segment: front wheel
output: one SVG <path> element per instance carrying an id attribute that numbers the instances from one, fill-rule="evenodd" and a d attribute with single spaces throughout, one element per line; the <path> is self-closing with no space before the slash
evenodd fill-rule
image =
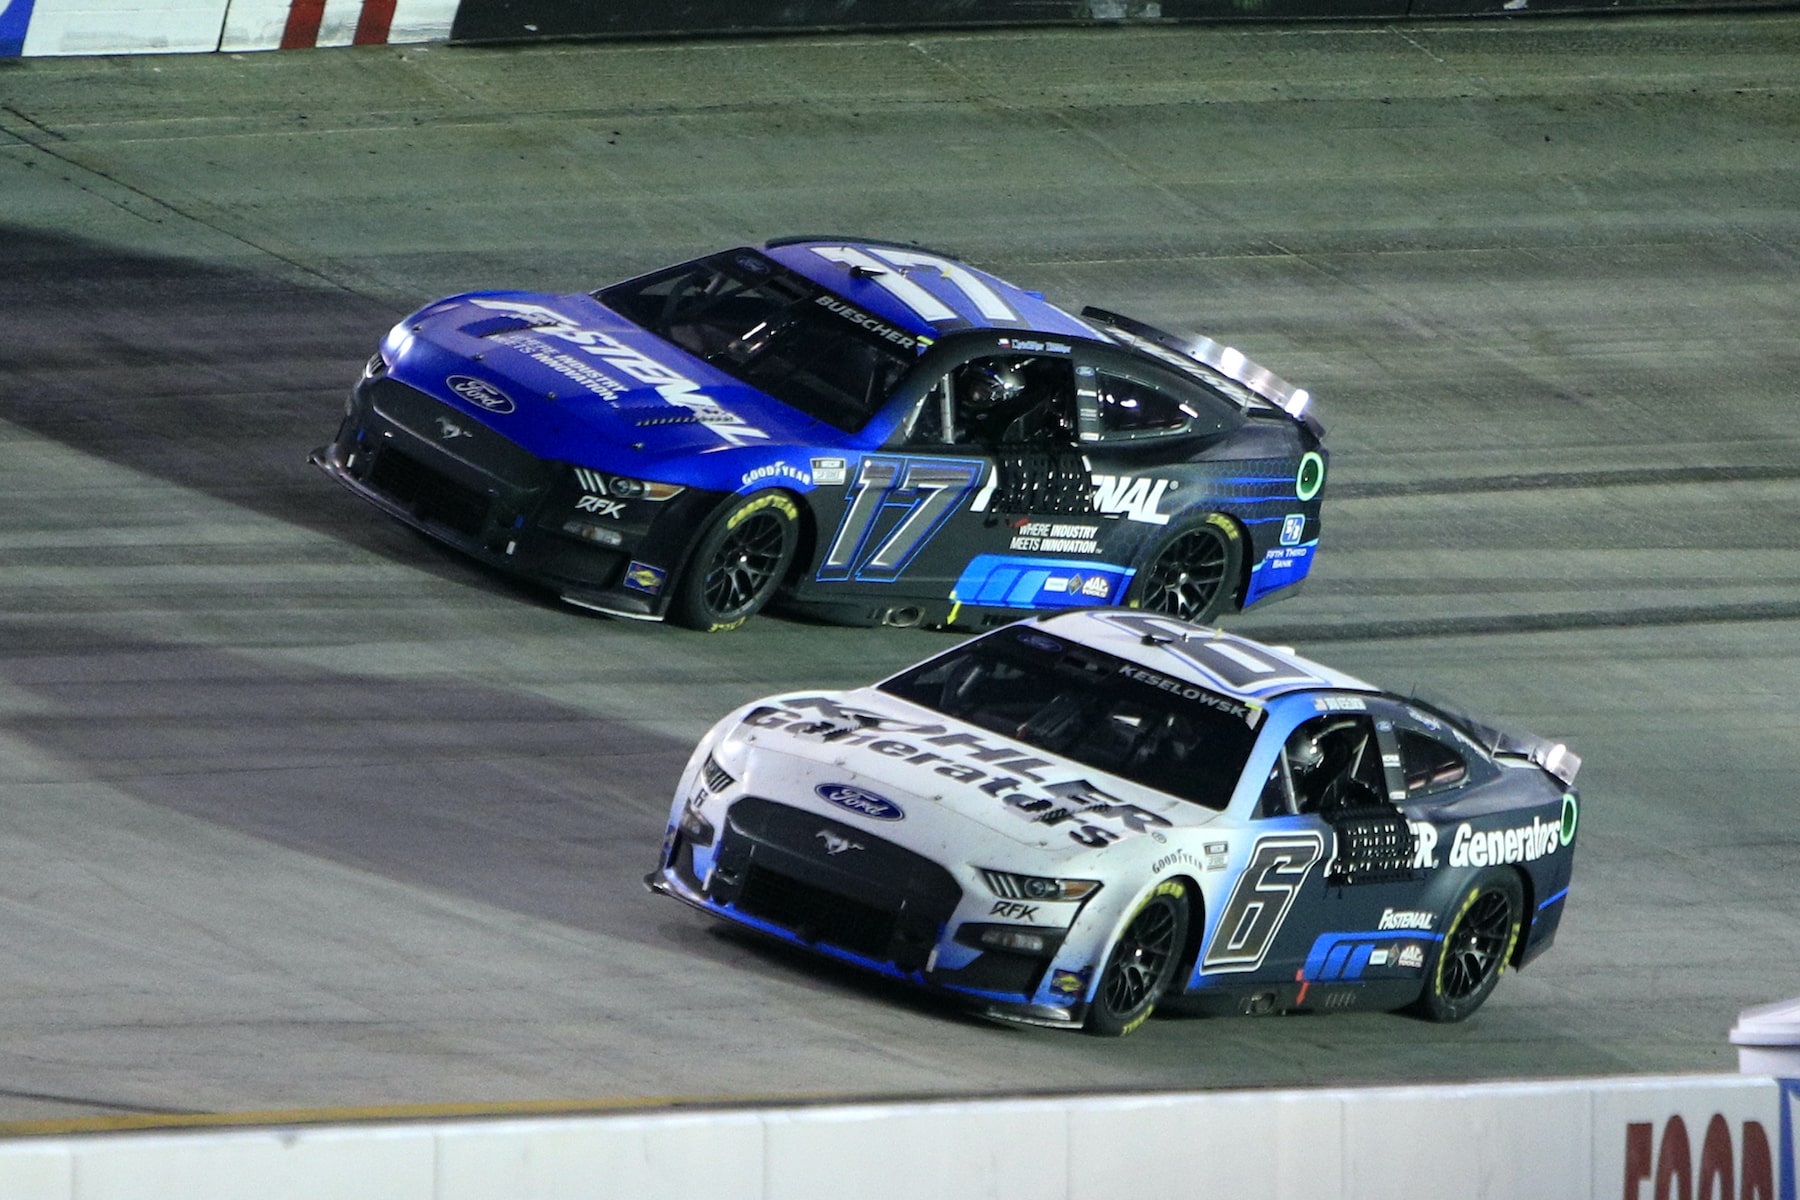
<path id="1" fill-rule="evenodd" d="M 766 604 L 781 584 L 793 560 L 798 542 L 798 510 L 793 500 L 781 492 L 765 492 L 738 500 L 707 529 L 679 583 L 670 610 L 676 622 L 704 631 L 715 632 L 736 629 Z"/>
<path id="2" fill-rule="evenodd" d="M 1086 1020 L 1085 1031 L 1101 1036 L 1125 1036 L 1143 1024 L 1174 979 L 1185 943 L 1188 924 L 1188 907 L 1185 884 L 1175 879 L 1160 884 L 1141 902 L 1109 952 Z"/>
<path id="3" fill-rule="evenodd" d="M 1492 993 L 1514 949 L 1522 922 L 1523 892 L 1516 873 L 1505 869 L 1492 869 L 1483 873 L 1463 894 L 1443 938 L 1427 962 L 1425 989 L 1415 1009 L 1430 1020 L 1457 1023 L 1473 1014 Z"/>
<path id="4" fill-rule="evenodd" d="M 1242 568 L 1243 540 L 1235 524 L 1225 516 L 1213 513 L 1200 523 L 1180 531 L 1164 543 L 1133 581 L 1126 602 L 1147 611 L 1158 612 L 1200 624 L 1212 621 L 1233 597 Z"/>

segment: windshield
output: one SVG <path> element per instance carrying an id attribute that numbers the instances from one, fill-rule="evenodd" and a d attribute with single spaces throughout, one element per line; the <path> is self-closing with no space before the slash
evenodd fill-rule
<path id="1" fill-rule="evenodd" d="M 915 337 L 867 314 L 753 250 L 737 250 L 687 264 L 596 293 L 603 304 L 721 370 L 816 419 L 849 433 L 858 431 L 875 415 L 920 348 Z"/>
<path id="2" fill-rule="evenodd" d="M 1033 627 L 1003 629 L 880 684 L 881 691 L 1213 810 L 1225 809 L 1254 744 L 1259 709 Z"/>

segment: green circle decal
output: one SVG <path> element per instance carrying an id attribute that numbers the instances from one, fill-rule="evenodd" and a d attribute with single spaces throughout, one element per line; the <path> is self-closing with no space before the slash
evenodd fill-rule
<path id="1" fill-rule="evenodd" d="M 1308 501 L 1315 497 L 1323 486 L 1326 471 L 1324 458 L 1316 451 L 1308 451 L 1302 456 L 1296 478 L 1296 495 L 1299 500 Z"/>
<path id="2" fill-rule="evenodd" d="M 1578 807 L 1576 797 L 1573 793 L 1565 793 L 1563 797 L 1560 836 L 1562 845 L 1566 847 L 1573 842 L 1578 822 Z"/>

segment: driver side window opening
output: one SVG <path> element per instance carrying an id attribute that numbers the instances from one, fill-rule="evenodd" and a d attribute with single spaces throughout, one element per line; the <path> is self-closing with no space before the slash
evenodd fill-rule
<path id="1" fill-rule="evenodd" d="M 1385 804 L 1387 787 L 1373 721 L 1365 714 L 1338 713 L 1320 716 L 1303 723 L 1289 736 L 1278 757 L 1264 790 L 1259 816 L 1314 814 L 1329 818 L 1334 812 L 1375 803 Z"/>
<path id="2" fill-rule="evenodd" d="M 1059 356 L 1021 356 L 993 355 L 971 360 L 951 370 L 926 397 L 914 421 L 910 442 L 980 447 L 1019 446 L 1068 446 L 1074 442 L 1074 383 L 1071 362 Z"/>

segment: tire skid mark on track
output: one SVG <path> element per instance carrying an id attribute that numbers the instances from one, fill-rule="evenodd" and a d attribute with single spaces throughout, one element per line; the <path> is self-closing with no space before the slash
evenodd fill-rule
<path id="1" fill-rule="evenodd" d="M 162 1117 L 199 1115 L 202 1110 L 135 1104 L 120 1101 L 100 1099 L 89 1096 L 65 1095 L 16 1089 L 0 1088 L 0 1097 L 40 1102 L 109 1110 L 124 1114 L 139 1114 L 149 1117 Z M 5 1126 L 0 1126 L 0 1131 L 4 1130 Z M 2 1131 L 0 1136 L 7 1136 Z"/>
<path id="2" fill-rule="evenodd" d="M 1758 466 L 1704 466 L 1513 474 L 1479 477 L 1335 484 L 1330 494 L 1333 501 L 1418 496 L 1553 489 L 1579 490 L 1626 486 L 1704 485 L 1800 480 L 1800 464 L 1775 464 Z"/>

